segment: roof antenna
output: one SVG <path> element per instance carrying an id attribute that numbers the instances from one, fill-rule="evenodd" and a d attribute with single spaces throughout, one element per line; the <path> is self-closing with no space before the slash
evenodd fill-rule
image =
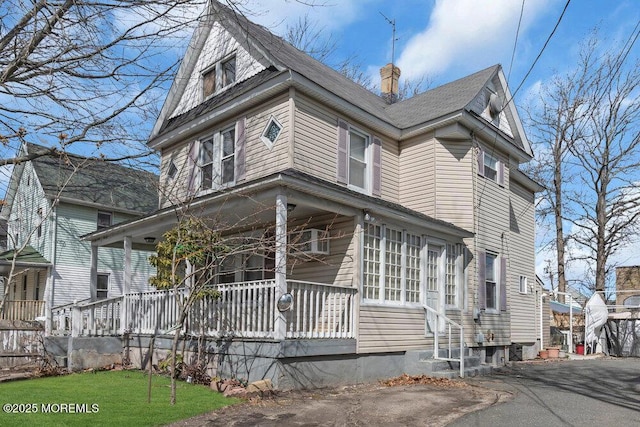
<path id="1" fill-rule="evenodd" d="M 396 29 L 395 18 L 392 20 L 387 17 L 381 12 L 379 12 L 383 17 L 392 27 L 392 45 L 391 62 L 392 66 L 395 62 L 395 41 L 397 40 L 396 35 Z"/>

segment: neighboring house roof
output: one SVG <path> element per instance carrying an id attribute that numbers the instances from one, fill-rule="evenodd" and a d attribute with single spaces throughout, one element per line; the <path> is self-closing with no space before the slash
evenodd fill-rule
<path id="1" fill-rule="evenodd" d="M 16 265 L 25 265 L 27 264 L 31 265 L 35 264 L 50 265 L 50 262 L 39 253 L 36 249 L 31 246 L 27 245 L 23 249 L 19 251 L 16 257 Z M 6 264 L 7 262 L 11 263 L 15 255 L 16 251 L 12 249 L 4 252 L 0 253 L 0 264 Z"/>
<path id="2" fill-rule="evenodd" d="M 564 304 L 553 300 L 549 302 L 552 312 L 563 313 L 569 313 L 569 311 L 571 307 L 569 304 Z M 574 305 L 572 308 L 573 313 L 576 314 L 582 314 L 582 308 Z"/>
<path id="3" fill-rule="evenodd" d="M 111 210 L 134 212 L 142 214 L 156 210 L 158 203 L 158 176 L 152 173 L 130 168 L 111 162 L 67 153 L 63 155 L 46 155 L 35 159 L 31 161 L 46 196 L 52 198 L 60 196 L 63 200 L 76 202 L 80 204 L 89 204 L 107 208 Z M 39 145 L 26 143 L 28 153 L 44 153 L 50 149 Z"/>
<path id="4" fill-rule="evenodd" d="M 268 30 L 216 1 L 211 1 L 209 15 L 202 22 L 194 36 L 150 138 L 151 141 L 201 115 L 205 110 L 210 111 L 222 103 L 249 90 L 270 79 L 286 71 L 308 78 L 307 86 L 317 85 L 355 107 L 400 130 L 412 128 L 458 112 L 472 112 L 472 103 L 488 83 L 497 77 L 504 89 L 505 111 L 515 125 L 516 138 L 512 140 L 516 147 L 531 156 L 532 152 L 518 118 L 517 112 L 511 100 L 500 65 L 496 65 L 402 101 L 390 104 L 381 96 L 376 95 L 359 84 L 294 47 Z M 216 21 L 221 23 L 224 27 L 237 41 L 246 45 L 255 57 L 262 61 L 267 69 L 243 82 L 237 84 L 238 88 L 234 88 L 205 101 L 194 109 L 177 117 L 170 118 L 179 98 L 183 95 L 184 87 L 203 48 L 208 32 Z"/>

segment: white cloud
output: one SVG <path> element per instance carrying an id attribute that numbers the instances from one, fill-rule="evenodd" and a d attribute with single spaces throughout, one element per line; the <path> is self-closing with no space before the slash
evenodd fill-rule
<path id="1" fill-rule="evenodd" d="M 424 30 L 410 39 L 402 51 L 398 63 L 405 78 L 414 79 L 424 75 L 435 76 L 456 66 L 466 72 L 488 66 L 498 62 L 506 62 L 510 57 L 520 14 L 521 2 L 510 0 L 437 0 Z M 520 30 L 520 37 L 524 34 L 529 26 L 546 7 L 548 0 L 540 0 L 526 3 Z"/>

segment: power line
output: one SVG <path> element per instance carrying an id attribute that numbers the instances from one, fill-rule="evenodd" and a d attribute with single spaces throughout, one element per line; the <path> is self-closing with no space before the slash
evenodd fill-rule
<path id="1" fill-rule="evenodd" d="M 525 0 L 522 0 L 521 9 L 517 28 L 516 32 L 516 36 L 514 42 L 511 59 L 507 76 L 507 81 L 509 81 L 515 56 L 516 49 L 520 31 L 524 8 L 525 2 Z"/>
<path id="2" fill-rule="evenodd" d="M 557 30 L 566 12 L 571 0 L 567 0 L 562 12 L 559 17 L 553 29 L 547 38 L 543 46 L 533 62 L 529 69 L 516 89 L 512 94 L 511 98 L 507 101 L 506 105 L 507 104 L 512 101 L 515 96 L 524 84 L 527 79 L 548 45 L 551 39 Z"/>

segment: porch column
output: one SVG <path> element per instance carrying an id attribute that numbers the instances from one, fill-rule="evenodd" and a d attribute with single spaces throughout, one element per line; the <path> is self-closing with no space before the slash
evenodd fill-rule
<path id="1" fill-rule="evenodd" d="M 92 301 L 97 301 L 97 281 L 98 251 L 98 247 L 93 241 L 91 244 L 90 275 L 90 297 Z"/>
<path id="2" fill-rule="evenodd" d="M 54 279 L 54 267 L 50 265 L 47 269 L 47 277 L 46 281 L 44 294 L 45 306 L 45 335 L 47 336 L 51 335 L 53 328 L 53 315 L 52 311 L 54 302 L 53 299 L 54 291 L 53 293 Z"/>
<path id="3" fill-rule="evenodd" d="M 124 250 L 123 295 L 121 309 L 121 314 L 120 327 L 122 334 L 128 327 L 128 312 L 127 295 L 131 292 L 132 272 L 131 264 L 132 246 L 132 236 L 124 236 Z"/>
<path id="4" fill-rule="evenodd" d="M 277 302 L 280 297 L 287 293 L 286 272 L 286 267 L 287 261 L 286 257 L 287 249 L 287 196 L 279 193 L 276 197 L 276 216 L 275 239 L 275 297 Z M 274 338 L 278 340 L 284 340 L 286 337 L 286 319 L 284 314 L 275 308 L 274 334 Z"/>

